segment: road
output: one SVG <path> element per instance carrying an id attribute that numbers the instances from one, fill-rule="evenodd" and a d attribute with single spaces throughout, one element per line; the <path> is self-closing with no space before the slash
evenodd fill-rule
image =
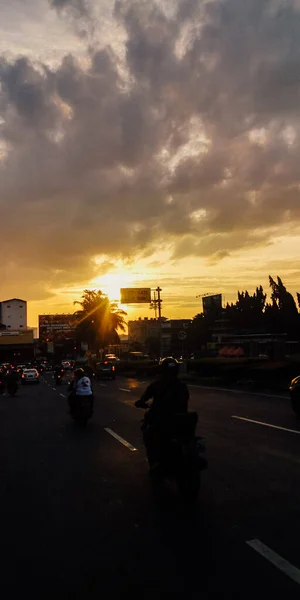
<path id="1" fill-rule="evenodd" d="M 202 488 L 198 506 L 189 510 L 181 504 L 175 489 L 167 489 L 164 502 L 157 504 L 152 495 L 147 473 L 147 464 L 140 433 L 141 412 L 132 406 L 147 383 L 119 377 L 115 382 L 95 382 L 95 415 L 85 431 L 77 430 L 67 413 L 65 385 L 55 388 L 51 373 L 46 373 L 38 386 L 23 386 L 15 398 L 0 395 L 1 589 L 4 600 L 25 594 L 33 598 L 70 598 L 91 599 L 103 597 L 156 599 L 237 598 L 270 597 L 281 593 L 287 599 L 298 598 L 300 590 L 300 476 L 300 427 L 285 399 L 235 393 L 191 387 L 191 407 L 199 412 L 199 433 L 205 437 L 209 467 L 202 477 Z M 122 443 L 111 434 L 116 434 L 130 446 Z"/>

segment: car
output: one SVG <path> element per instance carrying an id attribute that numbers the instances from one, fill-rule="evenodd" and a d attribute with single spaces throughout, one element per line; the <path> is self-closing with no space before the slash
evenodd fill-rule
<path id="1" fill-rule="evenodd" d="M 44 369 L 44 370 L 48 372 L 53 370 L 53 368 L 51 364 L 51 363 L 44 362 L 42 365 Z"/>
<path id="2" fill-rule="evenodd" d="M 38 370 L 34 368 L 30 368 L 32 369 L 24 369 L 23 371 L 21 380 L 23 385 L 27 383 L 39 383 L 40 379 L 39 378 L 40 376 Z"/>
<path id="3" fill-rule="evenodd" d="M 26 365 L 27 364 L 20 364 L 16 365 L 16 371 L 19 376 L 21 376 L 23 371 L 23 370 L 27 368 Z"/>
<path id="4" fill-rule="evenodd" d="M 104 361 L 96 364 L 96 368 L 95 375 L 96 379 L 109 379 L 114 380 L 116 376 L 115 367 L 115 365 L 108 361 Z"/>
<path id="5" fill-rule="evenodd" d="M 73 367 L 71 361 L 65 360 L 61 362 L 61 364 L 62 368 L 66 371 L 69 371 L 73 369 Z"/>
<path id="6" fill-rule="evenodd" d="M 108 354 L 106 355 L 104 360 L 109 362 L 114 363 L 120 362 L 120 358 L 119 358 L 114 354 Z"/>

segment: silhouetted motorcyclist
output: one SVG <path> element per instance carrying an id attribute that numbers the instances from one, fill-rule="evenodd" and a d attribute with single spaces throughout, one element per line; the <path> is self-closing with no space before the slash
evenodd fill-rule
<path id="1" fill-rule="evenodd" d="M 69 389 L 70 393 L 68 399 L 71 415 L 75 407 L 75 404 L 77 400 L 84 396 L 88 396 L 90 400 L 91 405 L 91 409 L 93 412 L 93 402 L 94 400 L 92 386 L 90 378 L 87 376 L 82 368 L 80 368 L 75 371 L 73 380 L 70 385 Z"/>
<path id="2" fill-rule="evenodd" d="M 64 368 L 60 365 L 56 365 L 54 369 L 55 377 L 61 376 L 62 377 L 64 373 Z"/>
<path id="3" fill-rule="evenodd" d="M 174 414 L 187 412 L 188 408 L 189 392 L 186 384 L 178 379 L 179 365 L 176 359 L 169 357 L 163 359 L 160 366 L 160 378 L 149 385 L 139 400 L 134 405 L 139 408 L 148 408 L 147 403 L 150 399 L 154 399 L 148 414 L 148 419 L 152 422 L 159 422 L 169 418 Z"/>
<path id="4" fill-rule="evenodd" d="M 7 376 L 6 381 L 6 386 L 9 393 L 14 393 L 17 391 L 18 387 L 18 382 L 19 378 L 18 374 L 15 370 L 11 370 Z"/>
<path id="5" fill-rule="evenodd" d="M 159 464 L 163 445 L 168 438 L 170 433 L 172 421 L 172 417 L 179 413 L 186 413 L 188 409 L 189 392 L 186 384 L 178 379 L 179 365 L 176 359 L 170 357 L 163 359 L 160 367 L 161 377 L 149 385 L 139 400 L 134 404 L 138 408 L 148 408 L 148 401 L 153 399 L 152 405 L 149 409 L 145 416 L 143 431 L 143 437 L 147 452 L 150 471 L 154 471 Z"/>

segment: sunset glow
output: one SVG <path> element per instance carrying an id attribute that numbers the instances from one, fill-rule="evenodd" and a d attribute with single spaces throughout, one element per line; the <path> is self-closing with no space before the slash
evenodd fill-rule
<path id="1" fill-rule="evenodd" d="M 120 287 L 142 286 L 163 287 L 163 312 L 170 317 L 192 317 L 202 308 L 196 295 L 221 292 L 225 301 L 233 301 L 239 289 L 253 290 L 258 284 L 268 288 L 268 274 L 279 275 L 293 294 L 300 289 L 298 250 L 300 246 L 300 213 L 298 80 L 295 74 L 294 42 L 300 35 L 299 11 L 294 1 L 287 0 L 284 20 L 280 18 L 280 2 L 267 11 L 259 1 L 237 3 L 233 0 L 202 2 L 140 2 L 133 0 L 83 2 L 76 0 L 18 0 L 0 3 L 1 42 L 0 81 L 1 90 L 0 155 L 1 241 L 5 257 L 0 266 L 1 285 L 4 297 L 26 297 L 30 325 L 36 325 L 39 312 L 69 312 L 85 288 L 101 289 L 113 300 L 118 300 Z M 129 316 L 154 314 L 146 307 L 128 307 Z"/>

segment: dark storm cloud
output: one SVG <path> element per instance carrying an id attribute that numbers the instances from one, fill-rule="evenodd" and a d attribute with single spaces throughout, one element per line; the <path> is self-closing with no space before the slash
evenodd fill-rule
<path id="1" fill-rule="evenodd" d="M 94 34 L 96 22 L 93 12 L 93 4 L 92 0 L 49 0 L 50 6 L 65 16 L 67 15 L 71 19 L 76 32 L 81 39 L 92 40 Z"/>
<path id="2" fill-rule="evenodd" d="M 85 16 L 89 14 L 90 7 L 90 3 L 87 2 L 87 0 L 49 0 L 52 7 L 58 9 L 72 8 L 75 11 L 77 11 L 78 15 Z"/>
<path id="3" fill-rule="evenodd" d="M 79 64 L 70 52 L 56 69 L 21 58 L 11 62 L 3 58 L 0 62 L 1 95 L 0 100 L 1 214 L 6 226 L 1 234 L 3 247 L 11 259 L 28 266 L 35 260 L 56 286 L 58 276 L 68 281 L 68 273 L 77 269 L 82 276 L 91 272 L 91 259 L 98 255 L 131 257 L 139 253 L 151 254 L 158 244 L 173 243 L 175 257 L 201 255 L 214 262 L 239 249 L 265 243 L 283 224 L 300 221 L 299 140 L 300 124 L 299 111 L 300 13 L 295 3 L 264 0 L 227 0 L 211 2 L 178 2 L 178 11 L 170 16 L 155 1 L 126 1 L 115 4 L 114 18 L 125 34 L 125 58 L 98 44 L 88 49 L 89 64 Z M 83 27 L 92 19 L 91 4 L 81 1 L 51 1 L 51 5 L 61 13 L 71 10 Z"/>

